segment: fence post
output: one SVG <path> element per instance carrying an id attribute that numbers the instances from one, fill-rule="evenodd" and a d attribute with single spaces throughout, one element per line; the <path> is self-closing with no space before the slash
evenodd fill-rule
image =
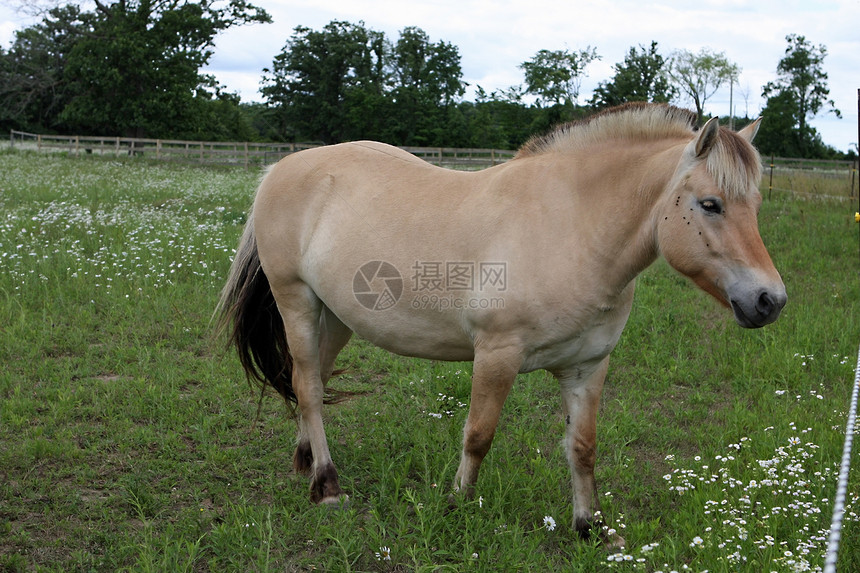
<path id="1" fill-rule="evenodd" d="M 850 197 L 853 198 L 854 196 L 854 187 L 855 179 L 858 167 L 858 160 L 856 160 L 852 163 L 851 170 L 851 176 Z"/>
<path id="2" fill-rule="evenodd" d="M 774 155 L 772 154 L 770 165 L 769 190 L 768 188 L 768 200 L 772 199 L 771 198 L 772 186 L 773 177 L 774 165 Z"/>

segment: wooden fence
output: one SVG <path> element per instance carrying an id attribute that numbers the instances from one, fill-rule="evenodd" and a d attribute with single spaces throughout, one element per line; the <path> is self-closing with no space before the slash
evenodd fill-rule
<path id="1" fill-rule="evenodd" d="M 49 152 L 60 152 L 75 156 L 93 155 L 122 156 L 135 156 L 153 160 L 215 165 L 230 165 L 254 168 L 274 163 L 286 155 L 320 145 L 311 143 L 208 142 L 110 137 L 42 135 L 11 131 L 10 142 L 12 147 Z M 857 162 L 780 158 L 762 158 L 766 170 L 763 186 L 769 194 L 773 191 L 782 191 L 800 194 L 844 198 L 855 197 L 858 181 Z M 425 147 L 402 147 L 407 151 L 435 165 L 466 170 L 478 170 L 502 163 L 512 158 L 516 152 L 510 150 Z"/>
<path id="2" fill-rule="evenodd" d="M 44 152 L 62 152 L 76 156 L 86 155 L 135 156 L 158 160 L 202 164 L 243 166 L 247 168 L 268 165 L 291 153 L 318 146 L 311 143 L 207 142 L 116 137 L 44 135 L 12 131 L 10 137 L 10 143 L 13 148 L 32 149 Z M 433 164 L 451 168 L 474 170 L 481 169 L 505 162 L 514 156 L 515 151 L 490 149 L 468 149 L 429 147 L 404 147 L 403 149 Z"/>

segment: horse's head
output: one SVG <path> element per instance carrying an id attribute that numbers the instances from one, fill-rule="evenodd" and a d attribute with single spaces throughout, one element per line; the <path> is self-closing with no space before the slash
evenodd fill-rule
<path id="1" fill-rule="evenodd" d="M 761 177 L 760 157 L 751 143 L 759 125 L 759 120 L 737 133 L 720 128 L 715 117 L 707 123 L 684 149 L 673 178 L 658 210 L 657 235 L 660 252 L 671 266 L 694 281 L 698 286 L 732 309 L 737 323 L 745 328 L 757 328 L 776 321 L 786 301 L 785 287 L 758 233 L 757 217 L 762 198 L 758 189 Z"/>

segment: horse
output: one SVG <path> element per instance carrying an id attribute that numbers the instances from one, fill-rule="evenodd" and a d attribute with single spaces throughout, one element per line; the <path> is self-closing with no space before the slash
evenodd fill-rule
<path id="1" fill-rule="evenodd" d="M 312 502 L 337 505 L 346 501 L 325 435 L 322 413 L 327 380 L 333 375 L 336 357 L 354 333 L 395 354 L 436 360 L 473 362 L 470 402 L 452 495 L 470 496 L 493 439 L 501 411 L 518 373 L 545 369 L 559 381 L 565 426 L 563 445 L 572 475 L 573 527 L 583 538 L 596 532 L 607 545 L 624 546 L 623 538 L 605 533 L 593 471 L 596 459 L 596 417 L 609 359 L 631 311 L 636 276 L 659 257 L 731 311 L 740 327 L 755 328 L 775 322 L 787 300 L 785 287 L 758 233 L 762 160 L 752 144 L 761 118 L 736 133 L 720 126 L 714 117 L 698 130 L 696 113 L 664 104 L 628 104 L 556 128 L 527 142 L 510 161 L 479 171 L 456 171 L 434 166 L 398 148 L 372 141 L 356 141 L 302 151 L 282 158 L 262 177 L 217 310 L 248 378 L 272 386 L 297 409 L 298 435 L 293 461 L 295 471 L 309 476 Z"/>

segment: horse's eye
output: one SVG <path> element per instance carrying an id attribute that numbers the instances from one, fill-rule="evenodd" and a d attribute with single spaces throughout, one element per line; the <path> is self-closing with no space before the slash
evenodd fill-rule
<path id="1" fill-rule="evenodd" d="M 707 213 L 716 215 L 721 214 L 723 210 L 721 202 L 717 199 L 709 199 L 711 198 L 700 201 L 700 205 L 703 210 Z"/>

